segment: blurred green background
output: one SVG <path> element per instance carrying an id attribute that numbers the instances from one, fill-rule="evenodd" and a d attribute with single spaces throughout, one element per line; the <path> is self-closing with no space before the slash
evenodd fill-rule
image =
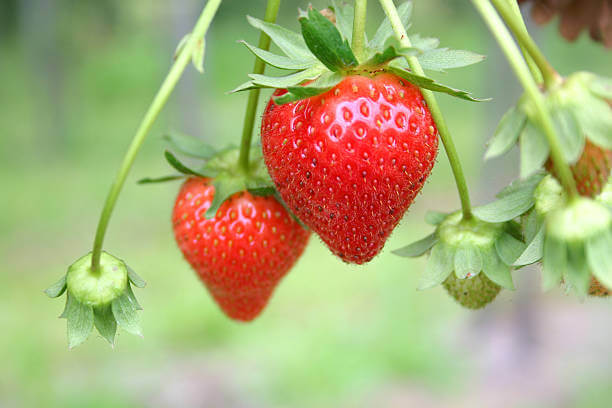
<path id="1" fill-rule="evenodd" d="M 65 320 L 57 320 L 64 302 L 46 298 L 41 291 L 56 280 L 73 260 L 89 250 L 103 199 L 134 131 L 168 69 L 175 46 L 199 15 L 204 1 L 0 0 L 0 217 L 0 407 L 583 407 L 610 407 L 612 398 L 611 301 L 587 299 L 584 303 L 560 293 L 540 294 L 538 270 L 526 269 L 516 273 L 517 293 L 503 292 L 494 304 L 481 312 L 465 312 L 439 288 L 423 292 L 414 290 L 424 261 L 399 259 L 389 252 L 429 231 L 422 218 L 427 209 L 448 210 L 459 207 L 446 158 L 442 151 L 432 177 L 380 255 L 365 267 L 348 266 L 335 259 L 314 236 L 302 259 L 281 284 L 266 311 L 252 324 L 238 324 L 223 317 L 174 244 L 169 219 L 178 184 L 137 186 L 137 178 L 167 174 L 160 137 L 167 129 L 179 129 L 218 145 L 238 141 L 247 95 L 226 95 L 226 91 L 244 81 L 254 59 L 236 40 L 257 41 L 258 33 L 245 22 L 245 14 L 263 16 L 264 0 L 225 0 L 208 35 L 204 76 L 189 67 L 145 144 L 117 206 L 105 244 L 107 250 L 126 259 L 148 282 L 148 287 L 136 293 L 145 309 L 142 315 L 144 340 L 121 332 L 114 351 L 96 334 L 76 350 L 67 350 Z M 412 31 L 440 37 L 443 46 L 469 49 L 488 55 L 487 61 L 474 67 L 436 76 L 446 83 L 473 90 L 476 95 L 495 98 L 492 102 L 476 104 L 440 96 L 440 101 L 463 158 L 475 203 L 483 203 L 517 174 L 516 154 L 483 165 L 484 145 L 503 112 L 520 96 L 520 89 L 489 34 L 467 1 L 416 0 Z M 543 29 L 529 28 L 561 74 L 583 69 L 611 75 L 611 55 L 584 36 L 575 44 L 563 43 L 552 26 Z M 307 1 L 284 0 L 279 21 L 297 30 L 296 7 L 306 7 Z M 383 17 L 376 1 L 370 1 L 370 28 Z"/>

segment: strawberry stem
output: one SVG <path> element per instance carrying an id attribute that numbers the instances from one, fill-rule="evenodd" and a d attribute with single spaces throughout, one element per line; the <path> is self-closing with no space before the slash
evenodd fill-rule
<path id="1" fill-rule="evenodd" d="M 365 33 L 367 9 L 367 0 L 355 0 L 354 17 L 353 25 L 352 42 L 351 47 L 355 56 L 360 63 L 364 61 L 366 57 L 365 54 Z"/>
<path id="2" fill-rule="evenodd" d="M 526 49 L 524 45 L 519 44 L 523 55 L 531 73 L 536 82 L 539 84 L 543 83 L 543 78 L 542 73 L 535 62 L 533 58 Z M 516 19 L 518 26 L 526 35 L 530 35 L 527 30 L 525 22 L 523 19 L 518 2 L 514 0 L 508 0 L 509 6 L 513 14 L 514 19 Z"/>
<path id="3" fill-rule="evenodd" d="M 245 115 L 238 162 L 240 167 L 245 174 L 248 174 L 250 165 L 249 160 L 252 135 L 254 127 L 257 107 L 260 94 L 260 88 L 249 90 L 249 95 Z M 280 0 L 268 0 L 264 20 L 267 22 L 275 23 L 280 5 Z M 269 36 L 262 31 L 260 35 L 258 46 L 259 48 L 267 51 L 269 49 L 271 40 Z M 254 74 L 262 74 L 265 70 L 265 62 L 256 56 L 253 71 Z"/>
<path id="4" fill-rule="evenodd" d="M 480 13 L 493 34 L 520 82 L 523 86 L 527 95 L 532 101 L 535 107 L 535 113 L 550 146 L 552 160 L 560 180 L 568 194 L 572 199 L 578 196 L 576 185 L 569 166 L 564 159 L 551 117 L 542 95 L 536 83 L 530 74 L 529 70 L 520 52 L 509 31 L 504 25 L 502 20 L 493 7 L 489 0 L 471 0 L 475 7 Z"/>
<path id="5" fill-rule="evenodd" d="M 433 92 L 425 89 L 421 89 L 422 93 L 437 127 L 440 137 L 445 149 L 454 176 L 462 207 L 463 217 L 466 220 L 472 218 L 471 204 L 466 180 L 456 148 L 434 94 Z M 382 7 L 386 15 L 390 22 L 396 37 L 402 46 L 407 47 L 411 47 L 411 43 L 395 6 L 392 0 L 379 0 Z M 424 72 L 417 58 L 409 55 L 406 59 L 412 71 L 418 75 L 424 76 Z"/>
<path id="6" fill-rule="evenodd" d="M 203 10 L 185 46 L 178 55 L 140 124 L 124 158 L 118 173 L 106 199 L 98 224 L 93 246 L 91 269 L 93 273 L 98 273 L 100 265 L 100 258 L 105 235 L 115 204 L 138 152 L 157 117 L 164 106 L 186 67 L 192 59 L 193 51 L 206 33 L 215 14 L 222 0 L 209 0 Z"/>
<path id="7" fill-rule="evenodd" d="M 518 42 L 527 52 L 530 55 L 542 74 L 545 87 L 549 88 L 560 82 L 561 78 L 548 61 L 526 29 L 522 17 L 513 10 L 509 4 L 510 0 L 491 0 L 493 4 L 501 16 L 515 36 Z"/>

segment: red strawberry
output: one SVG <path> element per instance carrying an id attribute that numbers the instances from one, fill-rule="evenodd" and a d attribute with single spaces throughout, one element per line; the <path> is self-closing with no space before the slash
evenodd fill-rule
<path id="1" fill-rule="evenodd" d="M 264 113 L 261 132 L 264 158 L 270 174 L 282 197 L 292 211 L 308 226 L 318 234 L 334 253 L 347 262 L 360 264 L 370 261 L 382 248 L 385 241 L 423 186 L 434 164 L 438 148 L 437 130 L 420 91 L 417 87 L 392 74 L 382 73 L 372 77 L 360 76 L 348 76 L 328 92 L 292 103 L 277 106 L 271 99 Z M 274 96 L 283 94 L 285 90 L 279 90 Z"/>
<path id="2" fill-rule="evenodd" d="M 205 219 L 204 214 L 211 204 L 215 191 L 209 180 L 201 178 L 190 178 L 183 185 L 177 197 L 172 217 L 176 241 L 186 259 L 198 274 L 219 306 L 230 318 L 245 321 L 255 319 L 266 305 L 276 286 L 298 259 L 306 246 L 310 233 L 299 225 L 274 197 L 254 196 L 247 192 L 237 193 L 223 203 L 213 219 Z"/>
<path id="3" fill-rule="evenodd" d="M 571 166 L 572 173 L 576 182 L 577 187 L 579 194 L 584 196 L 593 197 L 600 193 L 602 189 L 606 184 L 612 168 L 612 150 L 602 148 L 594 144 L 587 140 L 582 154 L 576 163 Z M 551 160 L 549 159 L 546 164 L 546 169 L 555 174 Z"/>

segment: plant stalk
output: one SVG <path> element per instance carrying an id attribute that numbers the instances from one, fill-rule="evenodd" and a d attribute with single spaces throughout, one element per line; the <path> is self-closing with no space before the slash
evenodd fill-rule
<path id="1" fill-rule="evenodd" d="M 464 220 L 472 218 L 472 212 L 470 198 L 466 180 L 456 148 L 434 94 L 431 90 L 421 89 L 424 98 L 428 105 L 432 116 L 435 122 L 447 155 L 455 180 L 461 204 Z M 386 15 L 390 22 L 396 37 L 402 46 L 406 47 L 410 47 L 411 43 L 394 4 L 392 0 L 379 0 L 382 7 Z M 411 70 L 416 74 L 423 76 L 424 72 L 417 58 L 413 56 L 406 58 Z"/>
<path id="2" fill-rule="evenodd" d="M 352 38 L 352 42 L 351 47 L 355 56 L 359 62 L 363 62 L 366 58 L 365 53 L 365 34 L 367 10 L 367 0 L 355 0 L 354 15 Z"/>
<path id="3" fill-rule="evenodd" d="M 528 96 L 534 104 L 537 118 L 545 134 L 550 147 L 553 163 L 560 180 L 571 199 L 578 196 L 576 185 L 570 169 L 563 156 L 550 114 L 548 110 L 543 97 L 536 83 L 530 74 L 529 70 L 519 50 L 510 33 L 493 7 L 489 0 L 471 0 L 475 7 L 479 12 L 492 32 Z"/>
<path id="4" fill-rule="evenodd" d="M 245 174 L 249 174 L 250 166 L 249 162 L 251 143 L 255 120 L 257 107 L 260 94 L 260 88 L 249 90 L 248 100 L 245 115 L 241 140 L 239 159 L 239 166 Z M 281 0 L 268 0 L 264 20 L 267 22 L 275 23 L 280 5 Z M 271 40 L 270 37 L 263 32 L 261 32 L 258 45 L 259 48 L 267 51 L 269 49 Z M 265 62 L 256 56 L 253 71 L 254 74 L 262 74 L 265 70 Z"/>
<path id="5" fill-rule="evenodd" d="M 539 84 L 543 83 L 543 77 L 541 72 L 535 62 L 533 58 L 522 44 L 519 44 L 523 55 L 531 73 L 533 77 L 536 81 Z M 506 0 L 509 6 L 512 11 L 517 22 L 523 32 L 529 35 L 526 25 L 521 13 L 520 8 L 517 1 L 513 0 Z"/>
<path id="6" fill-rule="evenodd" d="M 93 245 L 91 271 L 96 274 L 99 270 L 100 258 L 105 234 L 116 202 L 137 154 L 157 117 L 167 101 L 175 86 L 192 57 L 192 53 L 195 48 L 203 39 L 222 0 L 209 0 L 196 23 L 187 43 L 177 57 L 140 124 L 134 137 L 125 155 L 119 170 L 107 196 L 98 224 Z"/>

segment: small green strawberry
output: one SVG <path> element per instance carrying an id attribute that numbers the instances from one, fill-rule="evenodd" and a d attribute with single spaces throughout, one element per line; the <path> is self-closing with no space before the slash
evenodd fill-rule
<path id="1" fill-rule="evenodd" d="M 493 301 L 501 291 L 501 287 L 493 282 L 482 273 L 480 273 L 474 277 L 463 279 L 458 279 L 455 274 L 451 274 L 443 283 L 443 286 L 452 297 L 461 305 L 469 309 L 478 309 L 482 308 Z"/>

